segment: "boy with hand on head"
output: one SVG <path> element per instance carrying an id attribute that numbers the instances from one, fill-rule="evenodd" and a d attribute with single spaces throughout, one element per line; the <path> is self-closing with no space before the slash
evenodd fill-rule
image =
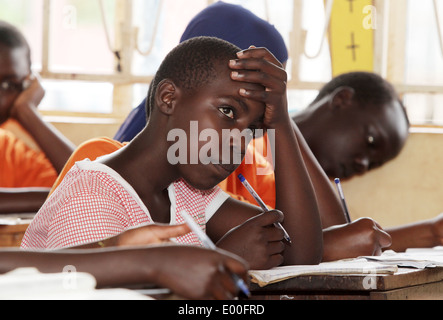
<path id="1" fill-rule="evenodd" d="M 294 127 L 307 168 L 315 189 L 324 231 L 324 255 L 323 260 L 331 260 L 368 255 L 377 254 L 390 243 L 390 238 L 374 220 L 367 218 L 355 221 L 348 225 L 344 225 L 343 209 L 337 195 L 336 190 L 332 188 L 328 179 L 297 127 Z M 243 49 L 247 48 L 253 43 L 270 49 L 271 53 L 285 66 L 288 57 L 288 53 L 283 38 L 273 26 L 241 6 L 226 3 L 219 1 L 207 7 L 194 17 L 188 25 L 180 40 L 185 41 L 197 36 L 214 36 L 232 43 Z M 268 206 L 275 207 L 276 196 L 275 187 L 275 178 L 272 167 L 262 155 L 255 153 L 254 164 L 247 164 L 243 162 L 237 170 L 218 185 L 236 199 L 247 200 L 256 206 L 255 201 L 236 176 L 240 173 L 244 175 Z M 76 162 L 87 158 L 94 160 L 98 157 L 115 151 L 123 147 L 126 143 L 103 137 L 87 141 L 77 148 L 68 161 L 65 168 L 56 181 L 51 192 L 58 186 L 67 172 Z M 132 111 L 114 138 L 123 141 L 132 140 L 146 125 L 147 119 L 145 101 Z M 254 153 L 254 147 L 251 142 L 246 152 L 250 155 Z M 272 174 L 262 175 L 263 171 Z M 259 168 L 262 174 L 257 174 Z M 312 122 L 315 118 L 311 117 Z"/>
<path id="2" fill-rule="evenodd" d="M 252 268 L 269 268 L 283 264 L 315 264 L 320 262 L 322 254 L 322 232 L 316 199 L 287 110 L 286 89 L 286 73 L 277 59 L 264 48 L 251 48 L 240 52 L 239 48 L 225 41 L 209 37 L 199 37 L 184 42 L 178 46 L 165 58 L 152 83 L 148 100 L 149 122 L 139 135 L 123 148 L 93 162 L 87 160 L 76 163 L 35 217 L 23 239 L 22 248 L 52 248 L 71 247 L 101 240 L 142 224 L 158 222 L 175 224 L 184 222 L 179 212 L 184 209 L 192 216 L 218 247 L 237 254 L 245 259 Z M 212 149 L 222 150 L 225 141 L 187 141 L 188 152 L 185 163 L 171 164 L 167 154 L 174 143 L 168 140 L 168 133 L 178 129 L 184 131 L 189 138 L 192 121 L 198 121 L 198 137 L 205 128 L 215 130 L 221 138 L 223 130 L 251 130 L 261 128 L 275 131 L 276 139 L 275 171 L 277 191 L 276 208 L 286 214 L 275 210 L 264 213 L 257 207 L 229 197 L 216 186 L 234 171 L 238 165 L 234 163 L 224 164 L 221 157 L 211 159 L 210 163 L 189 163 L 189 145 L 196 142 L 198 155 L 208 142 Z M 235 140 L 229 144 L 230 155 L 239 152 L 244 156 L 247 144 Z M 178 243 L 200 244 L 194 234 L 176 238 Z M 280 221 L 292 239 L 292 246 L 285 245 L 283 231 L 273 225 Z"/>
<path id="3" fill-rule="evenodd" d="M 73 145 L 54 128 L 50 125 L 44 122 L 37 109 L 44 95 L 44 91 L 38 79 L 31 72 L 30 48 L 26 40 L 17 28 L 0 20 L 0 125 L 9 120 L 15 121 L 30 134 L 32 138 L 36 141 L 42 152 L 33 150 L 16 137 L 12 133 L 0 128 L 0 188 L 6 188 L 0 190 L 0 212 L 36 212 L 47 197 L 49 190 L 37 191 L 24 190 L 19 188 L 39 187 L 50 188 L 65 164 L 74 149 Z"/>

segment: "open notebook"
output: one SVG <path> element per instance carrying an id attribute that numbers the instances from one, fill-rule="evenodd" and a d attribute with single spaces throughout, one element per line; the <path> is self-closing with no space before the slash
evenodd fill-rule
<path id="1" fill-rule="evenodd" d="M 350 260 L 346 260 L 322 263 L 318 265 L 299 265 L 278 267 L 267 270 L 251 270 L 249 273 L 251 277 L 251 281 L 262 287 L 274 283 L 299 276 L 306 275 L 350 275 L 357 274 L 361 275 L 394 274 L 398 269 L 396 265 L 386 265 L 381 263 L 368 261 L 364 259 L 352 259 Z"/>

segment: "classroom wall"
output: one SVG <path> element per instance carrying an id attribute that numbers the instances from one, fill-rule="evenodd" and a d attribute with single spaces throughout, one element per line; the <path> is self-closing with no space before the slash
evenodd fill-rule
<path id="1" fill-rule="evenodd" d="M 98 137 L 104 136 L 108 137 L 113 138 L 117 132 L 121 124 L 120 122 L 98 123 L 90 124 L 92 123 L 81 123 L 51 122 L 54 126 L 75 144 L 78 145 L 87 140 Z"/>
<path id="2" fill-rule="evenodd" d="M 342 183 L 344 191 L 352 219 L 368 216 L 373 218 L 385 228 L 431 218 L 443 212 L 443 132 L 440 128 L 439 132 L 429 133 L 421 132 L 417 130 L 412 132 L 403 150 L 399 156 L 387 164 L 364 175 Z"/>
<path id="3" fill-rule="evenodd" d="M 76 145 L 78 145 L 87 140 L 98 137 L 105 136 L 113 138 L 123 121 L 118 122 L 118 121 L 103 119 L 101 123 L 96 121 L 91 123 L 92 119 L 86 120 L 77 119 L 79 120 L 75 122 L 51 121 L 49 122 L 65 136 Z M 40 148 L 31 136 L 15 121 L 10 120 L 1 126 L 6 129 L 14 133 L 18 137 L 25 142 L 32 148 L 39 150 Z"/>

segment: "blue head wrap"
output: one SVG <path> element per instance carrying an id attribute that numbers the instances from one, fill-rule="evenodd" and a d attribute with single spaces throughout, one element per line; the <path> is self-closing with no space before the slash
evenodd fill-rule
<path id="1" fill-rule="evenodd" d="M 281 34 L 277 31 L 275 27 L 264 20 L 258 17 L 248 10 L 238 5 L 228 4 L 220 1 L 209 6 L 194 17 L 188 25 L 180 40 L 182 42 L 188 39 L 199 36 L 214 36 L 234 44 L 242 49 L 246 49 L 253 45 L 257 47 L 266 47 L 281 63 L 285 63 L 288 59 L 288 52 Z M 114 138 L 119 141 L 130 141 L 143 129 L 146 124 L 145 99 L 137 108 L 133 109 L 118 131 Z"/>
<path id="2" fill-rule="evenodd" d="M 264 20 L 258 17 L 250 11 L 238 5 L 230 4 L 220 1 L 207 7 L 194 17 L 188 25 L 181 38 L 180 42 L 199 36 L 210 36 L 219 38 L 235 44 L 243 50 L 248 48 L 252 45 L 259 47 L 266 47 L 281 63 L 285 63 L 288 59 L 288 52 L 282 36 L 275 27 Z"/>

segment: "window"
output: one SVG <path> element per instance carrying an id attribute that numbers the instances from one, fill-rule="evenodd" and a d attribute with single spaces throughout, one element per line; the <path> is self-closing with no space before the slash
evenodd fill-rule
<path id="1" fill-rule="evenodd" d="M 405 72 L 404 77 L 406 85 L 417 86 L 417 92 L 411 93 L 405 92 L 405 103 L 412 120 L 417 124 L 432 124 L 443 125 L 443 49 L 441 35 L 443 35 L 443 3 L 440 1 L 426 0 L 422 1 L 414 0 L 408 0 L 407 5 L 405 59 Z M 426 86 L 436 88 L 428 88 L 426 91 Z M 439 26 L 441 31 L 438 31 Z"/>
<path id="2" fill-rule="evenodd" d="M 214 0 L 132 0 L 0 0 L 0 18 L 17 25 L 25 34 L 32 48 L 33 69 L 42 74 L 47 94 L 40 109 L 52 115 L 107 117 L 122 121 L 133 106 L 137 106 L 146 94 L 152 76 L 165 55 L 177 44 L 182 33 L 192 17 Z M 412 123 L 418 125 L 443 125 L 443 46 L 440 42 L 443 32 L 443 2 L 434 0 L 373 0 L 377 24 L 374 31 L 375 53 L 374 70 L 395 85 L 404 100 Z M 331 78 L 331 55 L 328 37 L 324 37 L 324 26 L 328 21 L 326 8 L 330 0 L 224 0 L 233 3 L 240 4 L 272 23 L 282 34 L 290 53 L 287 69 L 290 79 L 288 86 L 290 112 L 295 112 L 305 107 L 316 95 L 320 87 Z M 346 0 L 348 6 L 356 1 Z"/>

